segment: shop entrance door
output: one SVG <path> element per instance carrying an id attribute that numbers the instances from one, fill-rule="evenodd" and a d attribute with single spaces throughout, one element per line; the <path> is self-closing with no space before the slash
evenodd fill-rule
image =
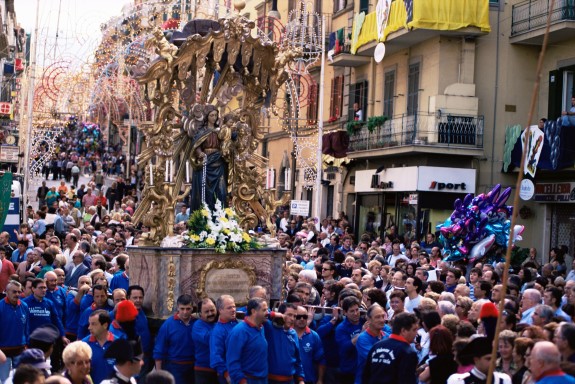
<path id="1" fill-rule="evenodd" d="M 566 260 L 566 265 L 570 267 L 574 253 L 575 245 L 575 205 L 571 204 L 554 204 L 552 210 L 551 225 L 550 248 L 557 247 L 564 245 L 568 246 L 568 253 L 572 257 Z M 542 260 L 548 261 L 548 256 L 544 255 Z"/>

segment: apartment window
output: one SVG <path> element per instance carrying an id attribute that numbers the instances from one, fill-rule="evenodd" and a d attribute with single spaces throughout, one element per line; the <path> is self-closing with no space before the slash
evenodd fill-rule
<path id="1" fill-rule="evenodd" d="M 368 81 L 363 81 L 350 85 L 350 96 L 349 103 L 348 120 L 354 120 L 355 114 L 354 108 L 354 104 L 357 103 L 362 111 L 362 116 L 361 120 L 364 121 L 367 119 L 367 106 L 368 98 L 367 100 L 368 92 L 367 94 L 368 86 Z"/>
<path id="2" fill-rule="evenodd" d="M 395 91 L 395 70 L 385 72 L 384 79 L 384 110 L 383 114 L 389 118 L 393 118 L 394 109 L 394 105 L 395 97 L 394 99 Z"/>
<path id="3" fill-rule="evenodd" d="M 334 203 L 334 187 L 335 186 L 331 185 L 327 187 L 327 196 L 326 200 L 327 205 L 326 210 L 326 215 L 330 217 L 333 213 Z"/>
<path id="4" fill-rule="evenodd" d="M 307 114 L 308 124 L 315 124 L 317 121 L 318 115 L 317 117 L 318 111 L 318 96 L 319 86 L 316 82 L 312 84 L 310 84 L 308 97 Z"/>
<path id="5" fill-rule="evenodd" d="M 347 7 L 348 3 L 352 2 L 352 0 L 334 0 L 333 7 L 333 11 L 334 13 L 344 9 Z"/>
<path id="6" fill-rule="evenodd" d="M 342 116 L 343 96 L 343 89 L 344 79 L 343 75 L 341 76 L 337 76 L 331 80 L 331 88 L 330 111 L 330 120 L 334 120 L 339 118 Z"/>
<path id="7" fill-rule="evenodd" d="M 407 107 L 407 115 L 409 116 L 416 115 L 418 111 L 419 84 L 420 70 L 420 62 L 409 65 L 408 82 Z"/>

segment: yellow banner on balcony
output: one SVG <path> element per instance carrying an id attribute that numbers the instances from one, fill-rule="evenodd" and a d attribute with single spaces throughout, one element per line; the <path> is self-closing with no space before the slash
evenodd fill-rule
<path id="1" fill-rule="evenodd" d="M 413 20 L 408 25 L 409 28 L 413 28 L 439 30 L 456 30 L 468 27 L 475 27 L 480 28 L 482 32 L 490 32 L 489 15 L 489 0 L 442 0 L 428 1 L 414 0 L 413 5 Z M 401 2 L 395 1 L 396 4 Z"/>
<path id="2" fill-rule="evenodd" d="M 399 29 L 406 28 L 407 12 L 403 1 L 394 1 L 391 5 L 390 12 L 388 18 L 387 26 L 384 31 L 384 37 L 383 41 L 387 40 L 387 36 L 391 33 L 398 31 Z"/>
<path id="3" fill-rule="evenodd" d="M 490 32 L 489 15 L 489 0 L 413 0 L 413 19 L 407 25 L 407 12 L 403 0 L 394 0 L 391 5 L 388 21 L 384 33 L 383 41 L 387 40 L 388 35 L 401 29 L 405 29 L 456 30 L 468 27 L 475 27 L 480 28 L 482 32 Z M 362 23 L 356 27 L 362 28 L 357 38 L 352 40 L 351 53 L 355 54 L 360 47 L 370 42 L 378 40 L 376 11 L 366 15 Z M 354 20 L 354 29 L 358 21 L 357 16 Z"/>
<path id="4" fill-rule="evenodd" d="M 355 31 L 357 27 L 361 30 L 356 40 L 353 36 L 350 51 L 352 54 L 356 54 L 357 49 L 362 46 L 372 41 L 377 40 L 378 35 L 377 32 L 377 23 L 376 12 L 368 13 L 364 18 L 358 16 L 363 15 L 361 14 L 355 16 L 352 30 Z"/>

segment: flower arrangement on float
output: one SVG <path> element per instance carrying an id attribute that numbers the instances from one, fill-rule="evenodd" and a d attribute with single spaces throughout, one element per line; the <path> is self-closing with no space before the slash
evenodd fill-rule
<path id="1" fill-rule="evenodd" d="M 213 211 L 209 209 L 208 205 L 204 203 L 202 208 L 191 213 L 190 218 L 187 224 L 189 230 L 182 234 L 185 246 L 198 249 L 205 248 L 215 249 L 217 253 L 234 252 L 238 253 L 241 252 L 261 248 L 257 240 L 242 229 L 239 224 L 237 219 L 237 215 L 233 209 L 229 208 L 223 208 L 221 202 L 217 199 Z"/>

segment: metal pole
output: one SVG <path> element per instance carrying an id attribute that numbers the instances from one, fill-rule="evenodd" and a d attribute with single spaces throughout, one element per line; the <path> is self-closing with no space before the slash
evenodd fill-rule
<path id="1" fill-rule="evenodd" d="M 39 20 L 40 0 L 37 0 L 35 25 L 33 42 L 31 46 L 31 60 L 28 85 L 28 102 L 27 115 L 28 115 L 25 153 L 24 162 L 22 170 L 23 178 L 23 206 L 27 206 L 28 202 L 28 195 L 29 179 L 31 176 L 29 172 L 30 158 L 33 124 L 33 113 L 34 91 L 34 87 L 36 72 L 36 51 L 38 39 Z"/>
<path id="2" fill-rule="evenodd" d="M 316 177 L 314 213 L 314 217 L 321 218 L 322 188 L 321 179 L 322 181 L 322 147 L 323 127 L 324 81 L 325 59 L 325 16 L 322 16 L 320 42 L 322 47 L 321 54 L 320 80 L 319 95 L 318 122 L 318 147 L 317 154 Z"/>

